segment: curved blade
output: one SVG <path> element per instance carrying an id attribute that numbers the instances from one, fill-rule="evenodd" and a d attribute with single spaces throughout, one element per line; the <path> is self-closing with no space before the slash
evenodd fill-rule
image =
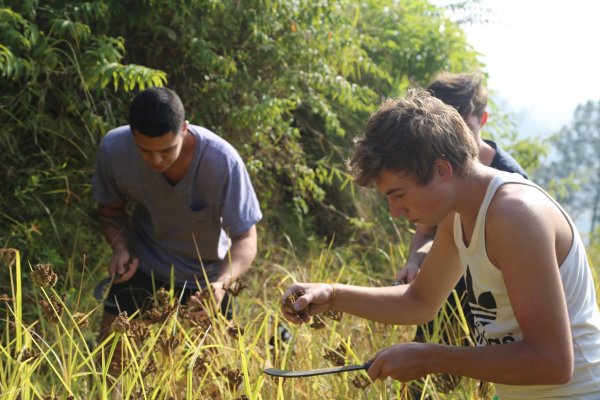
<path id="1" fill-rule="evenodd" d="M 360 365 L 350 365 L 338 367 L 325 368 L 308 370 L 294 371 L 290 371 L 271 368 L 264 369 L 264 373 L 272 376 L 281 377 L 291 378 L 302 377 L 306 377 L 329 374 L 344 372 L 349 371 L 363 370 L 367 370 L 372 363 L 368 362 Z"/>

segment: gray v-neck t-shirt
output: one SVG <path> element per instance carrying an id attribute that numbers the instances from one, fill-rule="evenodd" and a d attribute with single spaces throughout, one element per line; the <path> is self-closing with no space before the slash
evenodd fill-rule
<path id="1" fill-rule="evenodd" d="M 196 287 L 196 279 L 205 287 L 203 267 L 209 281 L 214 281 L 219 273 L 220 263 L 227 255 L 231 239 L 245 232 L 262 219 L 262 215 L 258 201 L 243 161 L 235 149 L 226 141 L 205 128 L 190 125 L 189 131 L 196 139 L 194 155 L 186 175 L 173 186 L 160 172 L 153 171 L 142 158 L 137 148 L 129 125 L 111 130 L 102 140 L 97 152 L 95 173 L 92 178 L 93 196 L 100 205 L 127 205 L 132 207 L 129 233 L 130 249 L 140 259 L 139 270 L 162 280 L 169 282 L 173 266 L 176 286 Z"/>

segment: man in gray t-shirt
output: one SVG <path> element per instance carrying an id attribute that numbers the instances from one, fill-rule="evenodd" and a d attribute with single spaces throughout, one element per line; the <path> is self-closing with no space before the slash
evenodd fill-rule
<path id="1" fill-rule="evenodd" d="M 248 270 L 257 253 L 257 237 L 255 225 L 262 217 L 258 201 L 242 159 L 229 143 L 206 129 L 189 124 L 185 119 L 183 104 L 175 92 L 165 88 L 149 88 L 139 93 L 132 102 L 129 115 L 130 125 L 113 129 L 103 139 L 97 152 L 96 167 L 92 180 L 94 197 L 98 204 L 100 229 L 114 251 L 108 269 L 113 281 L 105 306 L 100 335 L 106 334 L 119 311 L 128 311 L 129 315 L 140 308 L 152 295 L 153 288 L 168 287 L 173 275 L 175 286 L 184 301 L 196 290 L 211 285 L 217 304 L 224 303 L 225 289 Z"/>

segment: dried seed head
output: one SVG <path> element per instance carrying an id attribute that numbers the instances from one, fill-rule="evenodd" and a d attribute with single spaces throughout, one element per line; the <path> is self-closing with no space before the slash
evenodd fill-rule
<path id="1" fill-rule="evenodd" d="M 150 398 L 153 396 L 151 396 L 155 388 L 148 386 L 145 387 L 146 390 L 140 389 L 134 392 L 132 392 L 129 398 L 131 400 L 147 400 L 145 399 Z"/>
<path id="2" fill-rule="evenodd" d="M 300 288 L 296 288 L 296 290 L 295 290 L 288 295 L 285 300 L 285 306 L 292 308 L 293 308 L 293 306 L 297 300 L 299 298 L 305 294 L 304 290 Z"/>
<path id="3" fill-rule="evenodd" d="M 185 305 L 180 305 L 178 316 L 185 320 L 189 320 L 193 323 L 201 323 L 201 321 L 208 319 L 208 313 L 205 311 L 203 306 L 197 302 L 189 298 L 188 301 Z"/>
<path id="4" fill-rule="evenodd" d="M 227 334 L 231 337 L 235 339 L 238 339 L 240 335 L 243 335 L 244 333 L 244 328 L 234 325 L 227 327 Z"/>
<path id="5" fill-rule="evenodd" d="M 89 320 L 87 315 L 83 313 L 79 312 L 75 312 L 72 316 L 74 320 L 80 329 L 84 329 L 89 326 Z"/>
<path id="6" fill-rule="evenodd" d="M 131 327 L 130 322 L 128 319 L 127 312 L 123 311 L 124 312 L 120 312 L 113 322 L 111 326 L 111 330 L 116 333 L 124 335 L 128 333 Z"/>
<path id="7" fill-rule="evenodd" d="M 0 294 L 0 302 L 5 302 L 7 303 L 12 301 L 12 298 L 7 294 Z"/>
<path id="8" fill-rule="evenodd" d="M 297 288 L 287 296 L 284 301 L 284 306 L 289 309 L 294 310 L 293 306 L 297 300 L 299 298 L 305 294 L 304 290 L 300 288 Z M 307 315 L 307 311 L 302 311 L 300 312 L 295 312 L 296 316 L 302 318 L 306 317 Z M 309 304 L 308 309 L 312 309 L 312 304 Z"/>
<path id="9" fill-rule="evenodd" d="M 146 366 L 144 368 L 142 373 L 142 377 L 146 377 L 150 374 L 154 373 L 157 371 L 157 367 L 155 362 L 154 359 L 150 359 L 150 360 Z"/>
<path id="10" fill-rule="evenodd" d="M 0 261 L 6 265 L 8 266 L 12 265 L 12 264 L 16 258 L 17 252 L 17 250 L 13 248 L 2 248 L 4 249 L 0 249 Z"/>
<path id="11" fill-rule="evenodd" d="M 165 290 L 166 289 L 161 287 L 155 294 L 156 298 L 156 302 L 159 308 L 160 307 L 169 307 L 170 297 L 169 293 Z"/>
<path id="12" fill-rule="evenodd" d="M 343 313 L 339 311 L 329 310 L 324 313 L 323 312 L 323 316 L 336 321 L 340 321 L 342 319 Z"/>
<path id="13" fill-rule="evenodd" d="M 50 301 L 43 299 L 39 302 L 43 313 L 46 318 L 50 321 L 54 323 L 58 323 L 62 315 L 64 309 L 63 305 L 59 300 L 55 298 L 51 298 Z"/>
<path id="14" fill-rule="evenodd" d="M 345 358 L 347 351 L 346 347 L 344 343 L 340 343 L 336 350 L 325 349 L 325 353 L 323 357 L 337 366 L 341 366 L 345 365 Z"/>
<path id="15" fill-rule="evenodd" d="M 150 330 L 148 326 L 142 322 L 139 321 L 135 321 L 130 324 L 129 336 L 141 342 L 145 341 L 150 335 Z"/>
<path id="16" fill-rule="evenodd" d="M 209 288 L 205 288 L 207 289 L 200 289 L 193 293 L 195 294 L 191 295 L 201 302 L 209 300 L 211 296 L 210 291 L 211 289 Z"/>
<path id="17" fill-rule="evenodd" d="M 224 367 L 221 370 L 221 374 L 227 378 L 228 382 L 228 386 L 231 392 L 232 391 L 234 390 L 242 383 L 243 379 L 242 375 L 239 370 L 240 369 L 231 370 Z"/>
<path id="18" fill-rule="evenodd" d="M 143 315 L 144 320 L 151 321 L 149 322 L 162 324 L 164 322 L 178 309 L 179 305 L 178 302 L 172 306 L 164 307 L 154 307 L 146 311 Z"/>
<path id="19" fill-rule="evenodd" d="M 38 264 L 33 267 L 33 269 L 30 273 L 31 278 L 34 284 L 39 287 L 53 287 L 57 282 L 58 277 L 56 273 L 53 272 L 53 268 L 52 264 Z"/>
<path id="20" fill-rule="evenodd" d="M 353 386 L 360 389 L 364 389 L 371 384 L 370 380 L 364 377 L 360 376 L 356 376 L 352 381 Z"/>
<path id="21" fill-rule="evenodd" d="M 222 288 L 228 293 L 232 295 L 233 297 L 237 297 L 242 290 L 248 287 L 242 283 L 238 278 L 228 285 L 224 284 Z"/>
<path id="22" fill-rule="evenodd" d="M 195 362 L 193 368 L 194 373 L 198 376 L 203 376 L 207 371 L 207 360 L 206 355 L 201 356 L 203 357 L 198 357 Z"/>
<path id="23" fill-rule="evenodd" d="M 345 365 L 345 358 L 339 354 L 332 350 L 326 349 L 325 348 L 325 353 L 323 357 L 327 360 L 329 361 L 336 366 L 341 366 Z"/>
<path id="24" fill-rule="evenodd" d="M 202 317 L 204 318 L 194 319 L 190 319 L 191 324 L 194 328 L 195 333 L 203 336 L 210 327 L 212 324 L 211 320 L 207 317 Z"/>
<path id="25" fill-rule="evenodd" d="M 326 327 L 324 320 L 318 315 L 314 315 L 316 316 L 313 316 L 311 324 L 309 326 L 314 329 L 322 329 Z"/>
<path id="26" fill-rule="evenodd" d="M 24 349 L 23 349 L 20 356 L 20 360 L 23 362 L 33 361 L 39 357 L 40 356 L 40 352 L 39 351 L 35 349 L 26 348 Z"/>
<path id="27" fill-rule="evenodd" d="M 165 338 L 161 336 L 158 341 L 163 351 L 170 354 L 174 352 L 179 345 L 180 344 L 180 340 L 176 337 L 172 336 L 167 338 Z"/>

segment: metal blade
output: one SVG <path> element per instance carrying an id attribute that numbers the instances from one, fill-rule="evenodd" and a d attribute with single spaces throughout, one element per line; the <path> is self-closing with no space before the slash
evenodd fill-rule
<path id="1" fill-rule="evenodd" d="M 329 374 L 344 372 L 349 371 L 363 370 L 367 370 L 372 363 L 368 362 L 360 365 L 350 365 L 344 366 L 318 369 L 295 371 L 290 371 L 271 368 L 264 369 L 264 373 L 272 376 L 289 378 L 306 377 Z"/>

